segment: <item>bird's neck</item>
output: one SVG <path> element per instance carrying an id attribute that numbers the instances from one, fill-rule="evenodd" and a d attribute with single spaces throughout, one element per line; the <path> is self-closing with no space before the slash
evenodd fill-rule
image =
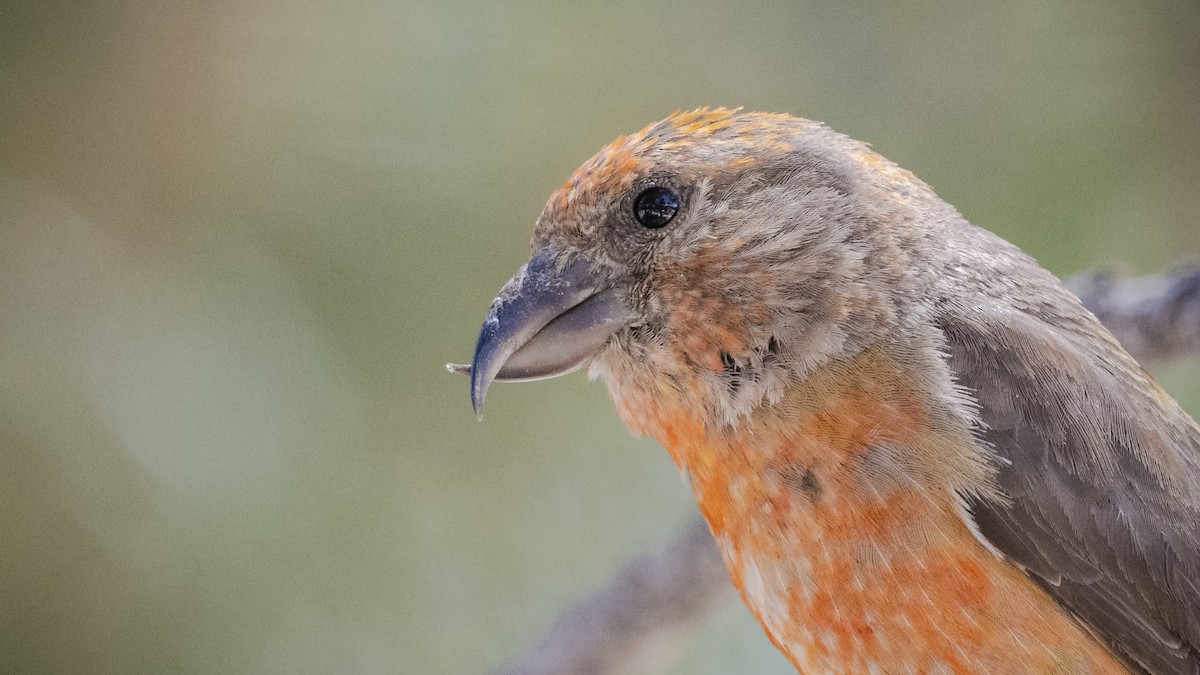
<path id="1" fill-rule="evenodd" d="M 974 459 L 953 456 L 980 452 L 969 430 L 926 402 L 934 400 L 920 383 L 929 379 L 911 359 L 899 360 L 885 349 L 871 349 L 793 384 L 781 402 L 761 406 L 735 427 L 705 422 L 688 403 L 686 379 L 676 378 L 651 390 L 613 390 L 623 416 L 633 429 L 654 435 L 689 476 L 699 504 L 728 565 L 732 579 L 769 636 L 802 671 L 860 671 L 880 666 L 884 671 L 987 670 L 1016 659 L 1031 672 L 1121 672 L 1113 658 L 1024 575 L 1003 561 L 975 535 L 955 485 L 963 485 L 953 466 L 969 466 Z"/>

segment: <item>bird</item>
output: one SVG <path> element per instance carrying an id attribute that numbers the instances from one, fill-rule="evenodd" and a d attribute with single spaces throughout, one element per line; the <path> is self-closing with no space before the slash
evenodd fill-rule
<path id="1" fill-rule="evenodd" d="M 470 375 L 471 402 L 478 417 L 492 382 L 547 379 L 581 369 L 606 384 L 620 417 L 632 432 L 657 439 L 687 479 L 735 586 L 770 640 L 801 673 L 1200 673 L 1200 428 L 1054 275 L 1015 245 L 971 223 L 913 174 L 825 124 L 790 115 L 701 107 L 675 113 L 600 149 L 552 195 L 534 225 L 530 257 L 489 306 L 470 364 L 450 368 Z"/>

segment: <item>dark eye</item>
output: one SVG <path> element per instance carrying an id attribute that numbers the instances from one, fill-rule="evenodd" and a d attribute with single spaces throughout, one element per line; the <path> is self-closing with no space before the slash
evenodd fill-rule
<path id="1" fill-rule="evenodd" d="M 675 217 L 680 207 L 680 199 L 677 193 L 670 189 L 661 187 L 651 187 L 640 193 L 634 201 L 634 213 L 639 223 L 648 228 L 658 229 L 666 225 Z"/>

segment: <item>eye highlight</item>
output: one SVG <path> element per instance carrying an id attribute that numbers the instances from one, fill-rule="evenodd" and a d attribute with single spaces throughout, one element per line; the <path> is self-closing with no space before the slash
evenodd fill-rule
<path id="1" fill-rule="evenodd" d="M 634 201 L 633 208 L 634 214 L 639 223 L 645 227 L 653 229 L 661 228 L 671 222 L 680 209 L 681 201 L 678 194 L 669 188 L 661 187 L 650 187 L 639 194 Z"/>

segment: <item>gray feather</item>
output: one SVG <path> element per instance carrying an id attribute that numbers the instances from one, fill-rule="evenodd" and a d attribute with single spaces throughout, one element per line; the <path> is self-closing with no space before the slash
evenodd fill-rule
<path id="1" fill-rule="evenodd" d="M 1057 281 L 1020 252 L 983 231 L 965 225 L 957 234 L 974 240 L 971 249 L 993 252 L 992 266 L 1008 277 L 994 283 L 1020 286 L 1018 292 L 992 293 L 986 280 L 975 280 L 978 297 L 946 293 L 937 306 L 936 319 L 949 345 L 949 363 L 957 379 L 977 400 L 985 428 L 980 435 L 995 451 L 998 482 L 1007 502 L 973 497 L 970 506 L 981 534 L 1101 637 L 1135 669 L 1153 673 L 1200 673 L 1200 454 L 1200 430 Z M 1004 298 L 1032 299 L 1018 308 Z"/>

